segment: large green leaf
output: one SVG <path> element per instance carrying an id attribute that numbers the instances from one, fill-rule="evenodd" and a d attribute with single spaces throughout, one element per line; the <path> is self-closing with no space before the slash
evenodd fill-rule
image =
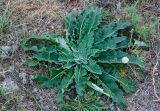
<path id="1" fill-rule="evenodd" d="M 43 34 L 39 36 L 33 35 L 30 36 L 32 37 L 25 38 L 21 41 L 21 45 L 24 50 L 27 51 L 31 50 L 39 52 L 42 51 L 52 51 L 56 50 L 60 48 L 64 48 L 64 49 L 69 51 L 70 50 L 67 44 L 67 43 L 64 38 L 57 36 L 59 35 L 56 35 L 52 34 L 54 35 L 48 34 Z M 34 41 L 37 40 L 35 41 L 40 40 L 41 42 L 41 44 L 40 44 L 34 45 L 30 43 L 30 41 Z M 48 44 L 52 44 L 50 45 L 46 45 L 42 44 L 44 41 L 48 41 Z"/>
<path id="2" fill-rule="evenodd" d="M 21 42 L 21 45 L 24 50 L 29 50 L 27 49 L 33 45 L 29 43 L 29 41 L 33 40 L 36 41 L 34 40 L 38 40 L 45 41 L 43 40 L 50 42 L 51 42 L 51 43 L 56 45 L 57 44 L 57 40 L 58 36 L 53 34 L 52 35 L 50 34 L 45 34 L 47 33 L 40 35 L 41 36 L 33 35 L 32 35 L 29 37 L 24 38 Z"/>
<path id="3" fill-rule="evenodd" d="M 59 56 L 57 53 L 53 52 L 52 53 L 46 52 L 43 52 L 35 54 L 31 57 L 40 61 L 46 61 L 47 62 L 59 64 L 58 58 Z"/>
<path id="4" fill-rule="evenodd" d="M 101 12 L 99 8 L 93 7 L 87 7 L 80 15 L 78 18 L 77 26 L 79 34 L 79 38 L 78 42 L 80 43 L 82 38 L 87 35 L 94 31 L 97 27 L 97 25 L 99 25 L 101 17 L 101 13 L 99 12 Z"/>
<path id="5" fill-rule="evenodd" d="M 126 103 L 123 97 L 122 92 L 118 87 L 116 83 L 112 80 L 110 79 L 109 81 L 109 78 L 105 79 L 107 78 L 102 79 L 105 81 L 103 81 L 99 79 L 97 81 L 103 86 L 99 86 L 91 82 L 88 82 L 87 85 L 97 91 L 113 99 L 113 101 L 117 103 L 118 105 L 122 106 L 126 105 Z M 108 80 L 109 82 L 110 83 L 107 82 Z"/>
<path id="6" fill-rule="evenodd" d="M 125 58 L 129 58 L 128 59 L 127 63 L 129 64 L 133 64 L 138 65 L 141 67 L 144 67 L 145 63 L 144 65 L 144 62 L 133 56 L 130 56 L 128 53 L 120 51 L 108 51 L 105 53 L 101 54 L 98 58 L 98 62 L 101 63 L 110 63 L 108 64 L 117 63 L 124 63 L 123 60 L 124 56 Z"/>
<path id="7" fill-rule="evenodd" d="M 90 72 L 96 74 L 102 74 L 102 72 L 100 66 L 97 64 L 96 63 L 94 60 L 90 59 L 88 63 L 89 64 L 83 64 L 83 66 L 81 67 L 83 67 L 89 71 Z"/>
<path id="8" fill-rule="evenodd" d="M 133 46 L 133 44 L 130 39 L 131 38 L 127 37 L 126 40 L 125 40 L 121 42 L 117 43 L 117 49 L 128 48 L 129 46 Z"/>
<path id="9" fill-rule="evenodd" d="M 40 44 L 34 45 L 29 45 L 29 44 L 25 46 L 25 51 L 32 51 L 41 52 L 45 51 L 50 52 L 56 52 L 57 50 L 55 46 L 49 45 Z"/>
<path id="10" fill-rule="evenodd" d="M 117 49 L 117 44 L 121 42 L 126 40 L 126 37 L 124 36 L 120 37 L 111 37 L 104 40 L 104 41 L 97 44 L 96 45 L 94 48 L 97 49 L 99 49 L 99 52 L 104 51 L 111 49 L 112 50 Z"/>
<path id="11" fill-rule="evenodd" d="M 131 78 L 127 77 L 121 77 L 120 74 L 119 74 L 115 72 L 116 73 L 114 73 L 110 75 L 109 76 L 119 83 L 120 83 L 121 86 L 125 92 L 130 93 L 134 93 L 136 90 L 136 84 Z"/>
<path id="12" fill-rule="evenodd" d="M 66 23 L 66 25 L 67 34 L 66 35 L 68 39 L 70 37 L 71 40 L 75 39 L 73 37 L 75 32 L 76 24 L 76 15 L 73 13 L 71 13 L 67 15 L 65 19 Z"/>
<path id="13" fill-rule="evenodd" d="M 64 73 L 65 70 L 64 69 L 60 69 L 50 68 L 49 72 L 50 76 L 50 77 L 45 76 L 43 75 L 39 75 L 34 78 L 34 80 L 44 88 L 48 88 L 46 89 L 51 88 L 54 86 L 57 85 L 61 82 L 61 77 Z"/>
<path id="14" fill-rule="evenodd" d="M 74 62 L 74 58 L 73 54 L 68 52 L 69 53 L 61 53 L 58 58 L 59 61 L 64 62 Z"/>
<path id="15" fill-rule="evenodd" d="M 54 86 L 48 77 L 43 75 L 39 75 L 34 78 L 34 79 L 37 83 L 41 85 L 41 87 L 45 88 L 49 89 L 47 88 L 52 88 Z"/>
<path id="16" fill-rule="evenodd" d="M 93 48 L 98 49 L 101 51 L 105 51 L 111 49 L 115 49 L 116 47 L 116 45 L 115 38 L 109 38 L 100 43 L 96 44 L 97 45 Z"/>
<path id="17" fill-rule="evenodd" d="M 78 47 L 78 51 L 79 55 L 81 55 L 83 59 L 87 59 L 88 57 L 91 53 L 90 54 L 92 46 L 92 45 L 94 41 L 93 34 L 94 33 L 91 33 L 85 36 L 84 37 L 80 43 L 79 43 Z"/>
<path id="18" fill-rule="evenodd" d="M 113 22 L 105 26 L 101 29 L 99 29 L 96 31 L 95 32 L 94 36 L 95 40 L 95 44 L 101 42 L 107 38 L 110 37 L 117 35 L 118 34 L 116 34 L 118 30 L 122 29 L 126 29 L 125 28 L 130 26 L 131 24 L 129 22 L 123 21 L 115 21 L 117 22 Z"/>
<path id="19" fill-rule="evenodd" d="M 35 77 L 34 80 L 39 84 L 43 84 L 44 82 L 49 80 L 49 78 L 47 76 L 43 75 L 39 75 Z"/>
<path id="20" fill-rule="evenodd" d="M 31 38 L 39 40 L 45 41 L 43 40 L 48 41 L 53 44 L 57 44 L 58 42 L 58 40 L 59 36 L 54 34 L 49 34 L 45 33 L 41 35 L 39 36 L 41 37 L 39 37 L 35 35 Z"/>
<path id="21" fill-rule="evenodd" d="M 58 85 L 61 81 L 61 78 L 62 76 L 65 72 L 65 70 L 61 68 L 58 68 L 58 69 L 54 67 L 53 67 L 49 69 L 49 72 L 51 80 L 50 80 L 54 85 Z"/>
<path id="22" fill-rule="evenodd" d="M 31 58 L 28 62 L 28 66 L 31 67 L 39 66 L 40 64 L 40 62 L 32 59 Z"/>
<path id="23" fill-rule="evenodd" d="M 80 66 L 76 66 L 75 69 L 74 76 L 75 74 L 76 89 L 77 93 L 81 96 L 83 96 L 85 89 L 85 88 L 87 81 L 87 77 L 85 77 L 87 73 L 86 69 L 85 69 Z"/>
<path id="24" fill-rule="evenodd" d="M 100 76 L 100 81 L 104 88 L 104 89 L 107 88 L 107 90 L 110 90 L 110 93 L 111 97 L 113 100 L 115 102 L 119 105 L 126 105 L 126 103 L 123 97 L 123 92 L 121 91 L 116 83 L 113 78 L 111 78 L 109 74 L 102 74 L 101 78 Z"/>
<path id="25" fill-rule="evenodd" d="M 70 69 L 77 64 L 74 62 L 68 62 L 62 66 L 64 67 L 62 68 L 66 69 Z"/>
<path id="26" fill-rule="evenodd" d="M 72 73 L 74 73 L 72 69 L 70 69 L 67 75 L 68 76 L 64 76 L 61 82 L 61 84 L 58 90 L 58 93 L 56 98 L 57 100 L 57 102 L 61 102 L 63 99 L 63 95 L 65 91 L 73 81 L 74 77 L 74 74 Z"/>

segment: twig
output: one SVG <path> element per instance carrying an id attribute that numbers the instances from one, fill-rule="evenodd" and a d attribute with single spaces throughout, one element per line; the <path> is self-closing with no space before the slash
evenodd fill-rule
<path id="1" fill-rule="evenodd" d="M 157 94 L 155 82 L 156 82 L 155 79 L 155 77 L 154 76 L 156 71 L 159 64 L 159 61 L 157 61 L 153 69 L 152 74 L 152 83 L 154 90 L 153 88 L 154 92 L 155 96 L 156 96 L 157 100 L 152 100 L 155 102 L 159 101 L 160 103 L 160 98 Z M 157 55 L 156 53 L 157 59 L 158 57 L 160 53 L 160 51 Z"/>
<path id="2" fill-rule="evenodd" d="M 152 74 L 152 83 L 154 87 L 154 92 L 156 97 L 159 98 L 159 97 L 156 92 L 155 81 L 154 75 L 157 69 L 158 63 L 158 61 L 157 61 L 153 69 Z"/>
<path id="3" fill-rule="evenodd" d="M 158 37 L 160 37 L 160 23 L 158 23 Z"/>
<path id="4" fill-rule="evenodd" d="M 153 102 L 157 102 L 160 103 L 160 99 L 156 100 L 153 100 Z"/>

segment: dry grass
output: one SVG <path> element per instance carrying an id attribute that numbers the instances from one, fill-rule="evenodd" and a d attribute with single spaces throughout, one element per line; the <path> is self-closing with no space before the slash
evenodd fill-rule
<path id="1" fill-rule="evenodd" d="M 48 0 L 43 0 L 45 1 L 41 4 L 36 2 L 29 2 L 25 0 L 21 0 L 17 1 L 16 0 L 12 1 L 12 8 L 13 12 L 12 19 L 15 24 L 16 22 L 18 26 L 21 25 L 23 25 L 30 29 L 33 33 L 33 31 L 37 33 L 49 32 L 50 33 L 55 33 L 55 32 L 59 34 L 63 33 L 62 26 L 63 26 L 64 16 L 66 15 L 67 11 L 65 10 L 65 6 L 64 6 L 55 0 L 54 1 Z M 28 31 L 28 29 L 24 29 L 27 31 Z M 28 27 L 29 26 L 31 27 Z"/>
<path id="2" fill-rule="evenodd" d="M 65 10 L 60 10 L 61 8 L 56 1 L 46 0 L 42 3 L 44 4 L 40 4 L 35 2 L 28 2 L 25 0 L 21 0 L 21 2 L 14 2 L 12 3 L 14 7 L 15 6 L 13 13 L 14 11 L 14 15 L 16 15 L 22 12 L 27 12 L 29 13 L 25 16 L 24 20 L 25 18 L 25 21 L 30 21 L 36 18 L 41 18 L 47 16 L 49 16 L 51 20 L 51 17 L 55 16 L 58 17 L 65 17 L 63 16 L 67 13 L 66 12 Z"/>

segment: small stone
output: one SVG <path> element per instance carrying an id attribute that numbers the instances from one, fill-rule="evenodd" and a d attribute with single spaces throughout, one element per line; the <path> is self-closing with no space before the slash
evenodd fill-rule
<path id="1" fill-rule="evenodd" d="M 18 85 L 10 78 L 6 78 L 2 83 L 2 87 L 3 86 L 8 90 L 11 92 L 18 91 L 19 89 Z"/>
<path id="2" fill-rule="evenodd" d="M 117 9 L 116 7 L 117 12 L 119 12 L 119 13 L 123 11 L 122 4 L 120 1 L 117 5 Z"/>
<path id="3" fill-rule="evenodd" d="M 19 76 L 22 80 L 23 85 L 24 84 L 28 84 L 27 83 L 26 73 L 22 72 L 18 74 L 20 75 Z"/>
<path id="4" fill-rule="evenodd" d="M 52 24 L 51 29 L 54 29 L 54 26 Z"/>
<path id="5" fill-rule="evenodd" d="M 0 58 L 7 58 L 12 55 L 12 50 L 13 50 L 11 46 L 0 46 Z"/>
<path id="6" fill-rule="evenodd" d="M 32 92 L 33 93 L 35 93 L 39 90 L 36 88 L 34 88 Z"/>

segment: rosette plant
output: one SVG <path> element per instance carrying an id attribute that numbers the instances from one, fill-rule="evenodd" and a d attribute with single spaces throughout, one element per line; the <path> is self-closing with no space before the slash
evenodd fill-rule
<path id="1" fill-rule="evenodd" d="M 71 13 L 67 15 L 65 19 L 66 27 L 66 33 L 64 37 L 58 35 L 52 34 L 33 35 L 30 37 L 23 39 L 21 45 L 24 50 L 33 52 L 31 58 L 37 61 L 50 63 L 52 67 L 49 68 L 49 75 L 42 75 L 36 76 L 35 81 L 45 88 L 51 88 L 57 86 L 58 90 L 57 98 L 58 102 L 62 101 L 64 96 L 65 92 L 73 89 L 78 96 L 83 96 L 88 89 L 96 91 L 107 96 L 119 105 L 125 105 L 126 103 L 123 97 L 123 92 L 130 93 L 136 91 L 136 86 L 134 82 L 129 75 L 124 77 L 121 75 L 121 71 L 127 64 L 131 64 L 143 67 L 145 63 L 134 56 L 127 53 L 127 48 L 134 44 L 132 39 L 123 35 L 122 32 L 120 35 L 119 31 L 132 26 L 128 21 L 115 21 L 109 24 L 105 25 L 102 22 L 101 16 L 101 12 L 99 8 L 89 6 L 79 14 Z"/>

